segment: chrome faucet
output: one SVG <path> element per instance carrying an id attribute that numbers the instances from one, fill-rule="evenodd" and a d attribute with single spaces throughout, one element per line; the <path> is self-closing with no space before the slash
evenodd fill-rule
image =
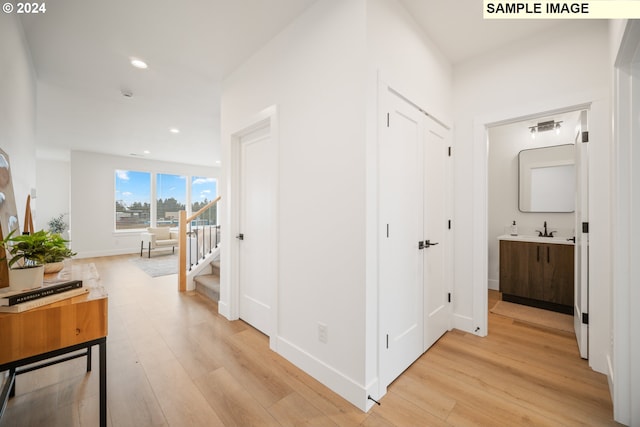
<path id="1" fill-rule="evenodd" d="M 558 232 L 555 230 L 551 230 L 553 231 L 548 232 L 547 227 L 547 223 L 548 222 L 544 221 L 544 235 L 542 230 L 535 230 L 539 233 L 538 237 L 550 237 L 550 238 L 554 237 L 553 233 Z"/>

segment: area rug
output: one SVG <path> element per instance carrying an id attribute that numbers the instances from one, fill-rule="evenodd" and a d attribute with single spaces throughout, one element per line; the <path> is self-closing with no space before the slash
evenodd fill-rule
<path id="1" fill-rule="evenodd" d="M 561 330 L 567 332 L 574 332 L 574 321 L 573 316 L 555 312 L 503 301 L 498 301 L 490 311 L 493 313 L 529 323 L 546 327 Z"/>
<path id="2" fill-rule="evenodd" d="M 131 262 L 150 276 L 155 277 L 163 276 L 173 274 L 177 274 L 178 270 L 178 258 L 177 254 L 157 255 L 152 254 L 152 258 L 142 257 L 138 256 L 130 259 Z"/>

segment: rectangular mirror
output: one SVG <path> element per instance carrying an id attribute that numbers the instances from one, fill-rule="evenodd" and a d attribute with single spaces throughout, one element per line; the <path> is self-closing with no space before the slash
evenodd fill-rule
<path id="1" fill-rule="evenodd" d="M 518 154 L 519 166 L 519 210 L 523 212 L 574 212 L 575 206 L 576 177 L 575 172 L 575 146 L 571 144 L 523 150 Z"/>

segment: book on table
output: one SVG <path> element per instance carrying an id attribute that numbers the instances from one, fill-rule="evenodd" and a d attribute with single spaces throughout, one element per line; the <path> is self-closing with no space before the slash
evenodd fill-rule
<path id="1" fill-rule="evenodd" d="M 12 291 L 0 293 L 0 307 L 6 307 L 40 299 L 46 297 L 66 292 L 72 290 L 82 288 L 83 286 L 82 280 L 55 280 L 45 282 L 42 287 L 38 288 L 16 291 Z"/>
<path id="2" fill-rule="evenodd" d="M 54 294 L 37 299 L 9 306 L 0 306 L 0 313 L 19 313 L 37 308 L 46 305 L 50 304 L 70 298 L 88 293 L 90 288 L 82 287 L 74 289 L 68 290 L 60 293 Z"/>

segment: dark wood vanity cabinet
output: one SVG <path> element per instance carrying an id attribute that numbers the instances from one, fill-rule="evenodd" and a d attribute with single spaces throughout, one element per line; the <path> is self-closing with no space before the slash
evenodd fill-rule
<path id="1" fill-rule="evenodd" d="M 571 314 L 573 313 L 574 295 L 574 246 L 561 244 L 500 240 L 500 290 L 503 295 L 503 300 L 519 303 Z"/>

